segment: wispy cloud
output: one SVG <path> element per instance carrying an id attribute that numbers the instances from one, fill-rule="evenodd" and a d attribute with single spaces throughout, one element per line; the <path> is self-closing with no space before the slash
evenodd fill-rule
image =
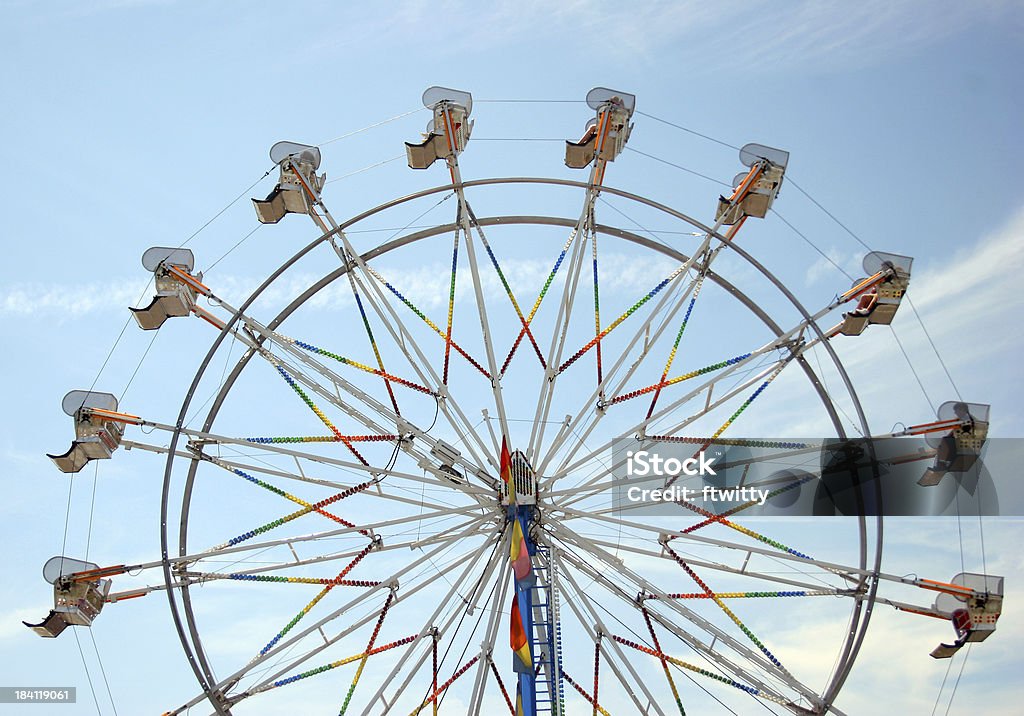
<path id="1" fill-rule="evenodd" d="M 920 311 L 941 312 L 945 319 L 955 318 L 958 327 L 967 319 L 976 318 L 979 313 L 988 314 L 996 310 L 1009 309 L 1015 312 L 1024 307 L 1024 297 L 1019 290 L 1020 277 L 1024 272 L 1024 208 L 1020 208 L 1005 224 L 989 235 L 983 237 L 974 245 L 966 247 L 920 277 L 913 287 L 913 300 Z M 966 310 L 968 306 L 975 310 Z"/>
<path id="2" fill-rule="evenodd" d="M 368 31 L 348 34 L 345 44 L 365 38 L 398 45 L 412 37 L 420 41 L 423 29 L 444 16 L 446 41 L 437 51 L 451 53 L 518 46 L 527 39 L 532 43 L 551 41 L 564 42 L 566 38 L 602 37 L 600 52 L 614 58 L 651 63 L 669 46 L 682 47 L 708 72 L 726 66 L 749 73 L 777 71 L 781 67 L 818 71 L 875 64 L 889 57 L 905 55 L 976 25 L 1020 16 L 1016 5 L 1002 0 L 966 4 L 942 0 L 908 0 L 896 3 L 885 0 L 868 0 L 853 4 L 834 0 L 773 3 L 768 0 L 707 2 L 688 0 L 623 4 L 609 0 L 573 0 L 555 5 L 537 0 L 502 0 L 482 6 L 456 1 L 426 4 L 417 0 L 405 0 L 385 19 L 374 14 L 351 20 Z M 340 44 L 334 31 L 321 42 L 326 47 Z"/>
<path id="3" fill-rule="evenodd" d="M 41 619 L 47 615 L 47 607 L 43 604 L 35 604 L 31 605 L 19 605 L 7 608 L 0 614 L 0 640 L 5 640 L 24 635 L 27 631 L 22 622 L 38 623 Z"/>
<path id="4" fill-rule="evenodd" d="M 17 316 L 77 318 L 123 310 L 127 306 L 136 304 L 146 285 L 145 279 L 123 279 L 99 283 L 62 284 L 26 283 L 0 288 L 0 316 Z M 638 261 L 628 256 L 609 253 L 602 257 L 601 294 L 639 298 L 676 265 L 668 259 Z M 447 306 L 450 271 L 448 264 L 439 261 L 413 268 L 377 267 L 391 283 L 415 304 L 427 311 Z M 551 269 L 550 259 L 516 259 L 502 262 L 502 270 L 521 303 L 533 301 Z M 236 306 L 260 284 L 261 278 L 239 274 L 229 274 L 207 278 L 217 293 Z M 321 277 L 313 274 L 286 275 L 264 293 L 261 301 L 268 304 L 281 304 L 294 298 Z M 314 310 L 336 309 L 353 305 L 352 293 L 347 281 L 342 279 L 320 291 L 307 304 Z M 489 266 L 481 268 L 481 283 L 486 301 L 504 300 L 506 293 L 496 272 Z M 455 295 L 460 303 L 473 298 L 472 278 L 468 270 L 460 270 Z M 582 285 L 588 285 L 589 274 L 581 279 Z"/>
<path id="5" fill-rule="evenodd" d="M 79 284 L 31 283 L 19 283 L 0 289 L 0 315 L 44 317 L 48 316 L 69 317 L 78 317 L 115 308 L 122 309 L 138 300 L 146 284 L 146 280 L 133 278 L 109 282 L 92 282 Z"/>

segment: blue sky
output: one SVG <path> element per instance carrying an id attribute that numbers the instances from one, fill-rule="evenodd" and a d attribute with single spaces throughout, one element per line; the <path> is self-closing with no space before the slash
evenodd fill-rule
<path id="1" fill-rule="evenodd" d="M 138 305 L 147 281 L 138 259 L 149 245 L 178 246 L 237 197 L 242 196 L 193 240 L 198 263 L 210 280 L 235 306 L 273 268 L 317 235 L 299 216 L 260 230 L 228 253 L 255 225 L 247 199 L 270 191 L 272 177 L 241 195 L 271 167 L 265 152 L 279 138 L 323 144 L 328 204 L 338 218 L 446 180 L 442 168 L 416 174 L 405 167 L 401 141 L 413 139 L 430 118 L 418 101 L 424 87 L 437 84 L 471 90 L 476 100 L 474 138 L 462 160 L 465 177 L 533 175 L 583 179 L 562 166 L 558 143 L 496 140 L 575 138 L 591 113 L 578 102 L 593 85 L 635 92 L 639 112 L 628 150 L 609 169 L 609 181 L 709 222 L 720 186 L 645 155 L 727 182 L 741 168 L 732 149 L 698 137 L 694 131 L 733 146 L 756 140 L 791 151 L 788 181 L 774 209 L 843 269 L 857 276 L 863 248 L 807 197 L 826 207 L 869 246 L 916 257 L 910 295 L 928 331 L 904 308 L 894 326 L 926 390 L 922 392 L 891 334 L 883 327 L 837 345 L 876 431 L 928 419 L 931 404 L 955 397 L 930 342 L 935 343 L 963 397 L 992 404 L 992 435 L 1022 437 L 1024 420 L 1017 356 L 1021 350 L 1019 277 L 1024 269 L 1024 204 L 1020 197 L 1024 14 L 1014 2 L 760 2 L 538 3 L 397 2 L 359 5 L 123 1 L 38 4 L 6 0 L 0 6 L 6 38 L 0 54 L 5 101 L 0 120 L 9 148 L 3 182 L 6 210 L 0 294 L 9 400 L 0 447 L 7 487 L 2 517 L 10 578 L 0 590 L 0 653 L 9 673 L 3 685 L 77 685 L 80 703 L 52 713 L 96 713 L 75 639 L 42 642 L 17 623 L 45 614 L 50 589 L 38 576 L 43 561 L 61 550 L 69 483 L 42 454 L 64 450 L 72 427 L 58 406 L 66 390 L 91 385 L 115 340 L 118 344 L 96 385 L 126 397 L 123 407 L 169 423 L 213 334 L 181 319 L 153 341 L 132 326 L 119 338 L 128 305 Z M 94 476 L 91 467 L 74 480 L 67 553 L 109 563 L 157 558 L 160 459 L 121 451 Z M 119 714 L 173 707 L 196 692 L 160 594 L 105 610 L 93 632 Z M 880 609 L 839 706 L 854 714 L 882 704 L 911 714 L 930 711 L 946 671 L 926 651 L 952 634 L 948 625 Z M 985 564 L 1007 576 L 1007 611 L 994 638 L 972 650 L 949 712 L 1013 713 L 1024 620 L 1014 614 L 1024 566 L 1016 548 L 1024 537 L 1021 521 L 1001 518 L 984 523 Z M 850 282 L 775 216 L 744 229 L 743 244 L 810 306 L 821 306 Z M 956 523 L 896 520 L 887 526 L 886 569 L 944 579 L 961 569 Z M 434 281 L 447 259 L 424 254 L 389 265 L 436 316 L 445 311 Z M 814 432 L 820 418 L 797 402 L 780 400 L 738 430 Z M 646 289 L 649 267 L 624 254 L 607 279 L 610 307 Z M 782 648 L 812 665 L 819 655 L 811 646 L 830 626 L 824 616 L 775 634 Z M 509 271 L 530 285 L 549 262 L 509 248 Z M 979 567 L 981 538 L 977 521 L 962 525 L 966 566 Z M 480 194 L 480 207 L 515 215 L 520 197 Z M 283 300 L 318 272 L 313 265 L 299 270 L 270 300 Z M 86 663 L 98 688 L 102 680 L 90 634 L 79 630 Z M 215 617 L 241 631 L 260 615 L 227 610 Z M 307 319 L 328 326 L 333 302 L 326 300 Z M 410 211 L 374 226 L 394 229 L 417 217 Z M 797 542 L 810 527 L 796 523 L 777 528 Z M 629 223 L 610 201 L 601 218 Z M 362 248 L 388 233 L 352 235 Z M 98 693 L 101 713 L 113 713 L 104 686 Z M 743 332 L 724 326 L 723 346 Z M 451 219 L 445 207 L 423 221 Z M 652 230 L 650 214 L 631 217 Z M 744 267 L 726 263 L 742 283 Z"/>

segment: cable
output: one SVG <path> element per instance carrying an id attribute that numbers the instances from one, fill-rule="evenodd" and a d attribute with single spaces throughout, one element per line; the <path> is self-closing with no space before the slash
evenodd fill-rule
<path id="1" fill-rule="evenodd" d="M 863 436 L 863 432 L 857 424 L 842 407 L 835 400 L 832 396 L 823 368 L 818 349 L 810 352 L 814 358 L 818 366 L 818 375 L 821 379 L 824 392 L 826 396 L 831 403 L 846 419 L 854 430 Z"/>
<path id="2" fill-rule="evenodd" d="M 69 478 L 69 485 L 68 496 L 63 537 L 61 549 L 61 567 L 60 571 L 63 575 L 63 560 L 66 555 L 66 542 L 68 533 L 72 495 L 74 480 Z"/>
<path id="3" fill-rule="evenodd" d="M 903 345 L 891 324 L 889 326 L 893 336 L 918 384 L 922 391 L 933 412 L 936 410 L 933 402 L 927 392 L 921 379 L 913 365 Z"/>
<path id="4" fill-rule="evenodd" d="M 87 393 L 91 393 L 95 387 L 124 334 L 133 317 L 129 315 L 122 327 L 90 386 Z M 137 302 L 141 303 L 149 287 L 149 283 Z M 83 407 L 85 399 L 83 397 L 83 402 L 79 407 Z"/>
<path id="5" fill-rule="evenodd" d="M 110 701 L 113 712 L 117 716 L 117 711 L 110 687 L 96 642 L 93 630 L 89 628 L 88 632 L 92 641 L 97 660 L 106 689 L 108 698 Z"/>
<path id="6" fill-rule="evenodd" d="M 565 100 L 543 99 L 475 99 L 474 103 L 537 103 L 583 104 L 587 100 Z"/>
<path id="7" fill-rule="evenodd" d="M 205 273 L 211 272 L 217 264 L 231 253 L 263 226 L 265 224 L 259 223 L 241 239 L 237 242 L 226 252 L 217 259 L 206 269 Z"/>
<path id="8" fill-rule="evenodd" d="M 159 330 L 154 331 L 151 339 L 122 392 L 118 402 L 122 403 L 127 392 L 134 380 L 160 332 Z"/>
<path id="9" fill-rule="evenodd" d="M 867 251 L 872 252 L 872 248 L 842 222 L 833 214 L 801 187 L 791 178 L 789 178 L 790 183 L 816 206 L 820 209 L 845 231 L 864 247 Z"/>
<path id="10" fill-rule="evenodd" d="M 87 534 L 87 539 L 84 560 L 88 562 L 91 543 L 91 535 L 95 504 L 96 491 L 98 480 L 98 472 L 99 464 L 97 460 L 94 463 L 94 471 L 91 501 Z"/>
<path id="11" fill-rule="evenodd" d="M 921 317 L 908 294 L 904 297 L 914 313 L 926 337 L 955 392 L 957 396 L 958 400 L 962 400 L 960 392 L 937 348 Z"/>
<path id="12" fill-rule="evenodd" d="M 954 697 L 965 667 L 967 660 L 969 656 L 972 644 L 970 642 L 961 665 L 960 671 L 954 684 L 946 710 L 944 714 L 948 715 L 953 702 Z"/>
<path id="13" fill-rule="evenodd" d="M 630 221 L 639 229 L 650 236 L 655 242 L 669 250 L 675 250 L 661 239 L 659 235 L 671 233 L 686 236 L 702 237 L 706 234 L 698 232 L 678 232 L 656 231 L 651 230 L 610 202 L 603 197 L 599 196 L 598 199 L 601 203 Z"/>
<path id="14" fill-rule="evenodd" d="M 803 233 L 799 230 L 774 209 L 771 209 L 772 213 L 776 216 L 795 233 L 801 238 L 823 257 L 827 261 L 845 276 L 852 282 L 856 279 L 852 276 L 823 251 Z"/>
<path id="15" fill-rule="evenodd" d="M 435 203 L 413 219 L 402 228 L 397 230 L 381 243 L 387 243 L 413 226 L 418 221 L 428 214 L 443 203 L 456 196 L 455 192 L 450 192 L 452 193 L 446 194 Z"/>
<path id="16" fill-rule="evenodd" d="M 561 142 L 566 140 L 559 138 L 532 138 L 518 137 L 484 138 L 474 137 L 473 141 L 477 142 L 484 141 L 512 141 L 535 142 Z"/>
<path id="17" fill-rule="evenodd" d="M 330 184 L 366 171 L 400 159 L 405 158 L 406 154 L 401 154 L 361 168 L 345 174 L 325 182 L 325 185 Z"/>
<path id="18" fill-rule="evenodd" d="M 694 135 L 725 147 L 740 151 L 740 148 L 736 146 L 709 136 L 688 128 L 658 117 L 637 110 L 635 113 L 648 118 Z"/>
<path id="19" fill-rule="evenodd" d="M 368 130 L 397 120 L 421 111 L 425 108 L 416 108 L 403 113 L 356 130 L 351 131 L 347 133 L 320 143 L 313 146 L 322 147 L 340 140 L 350 137 Z"/>
<path id="20" fill-rule="evenodd" d="M 429 427 L 422 431 L 425 434 L 430 432 L 436 424 L 439 413 L 440 400 L 438 396 L 434 396 L 435 402 L 435 413 L 433 417 L 432 421 Z M 477 423 L 478 426 L 481 423 Z"/>
<path id="21" fill-rule="evenodd" d="M 943 690 L 952 666 L 953 660 L 951 657 L 947 664 L 947 669 L 942 681 L 930 716 L 935 716 L 941 697 Z"/>
<path id="22" fill-rule="evenodd" d="M 266 171 L 263 175 L 244 190 L 187 238 L 176 248 L 181 248 L 185 246 L 201 232 L 224 213 L 232 206 L 265 178 L 270 175 L 273 169 Z"/>
<path id="23" fill-rule="evenodd" d="M 982 482 L 980 475 L 976 489 L 978 496 L 977 502 L 978 506 L 978 512 L 979 532 L 982 562 L 983 564 L 983 574 L 986 579 L 986 589 L 987 587 L 987 578 L 988 574 L 984 535 L 984 531 L 982 515 L 982 507 L 983 503 L 980 490 Z"/>
<path id="24" fill-rule="evenodd" d="M 92 680 L 80 642 L 77 631 L 78 630 L 72 629 L 82 661 L 83 667 L 85 671 L 92 696 L 96 707 L 96 711 L 98 715 L 102 716 L 102 712 L 99 706 L 98 699 L 93 684 Z"/>
<path id="25" fill-rule="evenodd" d="M 959 500 L 960 485 L 958 484 L 954 493 L 957 515 L 958 538 L 960 550 L 961 571 L 966 572 L 964 552 L 962 526 L 961 514 Z"/>
<path id="26" fill-rule="evenodd" d="M 719 185 L 727 187 L 732 187 L 729 183 L 722 181 L 688 168 L 660 158 L 656 156 L 641 151 L 628 146 L 625 149 L 649 158 L 672 167 L 676 168 L 712 182 Z"/>
<path id="27" fill-rule="evenodd" d="M 219 383 L 217 387 L 204 402 L 185 422 L 185 427 L 189 427 L 192 423 L 220 391 L 224 384 L 227 371 L 233 351 L 238 341 L 236 333 L 233 333 L 231 342 L 226 353 L 225 360 Z"/>

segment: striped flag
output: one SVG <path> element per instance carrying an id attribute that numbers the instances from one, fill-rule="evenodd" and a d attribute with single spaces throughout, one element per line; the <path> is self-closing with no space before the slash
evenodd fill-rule
<path id="1" fill-rule="evenodd" d="M 530 578 L 532 574 L 531 562 L 527 544 L 520 519 L 516 516 L 513 520 L 510 551 L 510 560 L 517 583 Z"/>
<path id="2" fill-rule="evenodd" d="M 515 488 L 511 468 L 511 456 L 508 449 L 506 437 L 503 435 L 500 459 L 500 477 L 506 485 L 510 505 L 516 505 L 515 492 Z"/>
<path id="3" fill-rule="evenodd" d="M 514 595 L 511 606 L 510 623 L 510 645 L 514 653 L 513 660 L 514 671 L 521 674 L 533 674 L 533 666 L 530 645 L 524 626 L 519 604 L 518 595 Z"/>

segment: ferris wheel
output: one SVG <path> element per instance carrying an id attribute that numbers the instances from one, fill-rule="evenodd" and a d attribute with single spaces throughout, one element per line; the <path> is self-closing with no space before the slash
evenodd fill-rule
<path id="1" fill-rule="evenodd" d="M 595 87 L 585 98 L 592 114 L 580 139 L 566 142 L 564 164 L 583 173 L 579 180 L 533 177 L 463 178 L 459 160 L 474 131 L 470 93 L 433 86 L 422 97 L 433 118 L 420 141 L 405 144 L 410 169 L 446 168 L 445 180 L 337 221 L 327 207 L 319 146 L 279 141 L 270 151 L 279 180 L 266 198 L 252 200 L 260 224 L 275 224 L 293 213 L 313 220 L 315 236 L 237 305 L 230 304 L 187 247 L 154 247 L 141 258 L 157 292 L 148 306 L 130 309 L 141 330 L 185 330 L 173 317 L 199 317 L 212 341 L 174 416 L 140 416 L 108 392 L 74 389 L 62 402 L 76 433 L 69 451 L 49 456 L 67 474 L 123 449 L 166 455 L 161 500 L 161 553 L 143 563 L 94 563 L 63 554 L 45 564 L 55 608 L 31 629 L 48 638 L 93 621 L 123 601 L 163 591 L 197 687 L 166 713 L 247 714 L 314 702 L 341 713 L 682 714 L 695 699 L 722 708 L 750 699 L 777 713 L 842 713 L 834 702 L 853 667 L 875 604 L 952 621 L 957 639 L 931 653 L 939 659 L 992 634 L 1002 607 L 1002 577 L 964 572 L 942 581 L 881 570 L 881 512 L 862 508 L 879 500 L 878 460 L 869 455 L 875 479 L 854 480 L 849 514 L 834 539 L 744 517 L 812 493 L 820 473 L 790 470 L 759 479 L 749 468 L 765 456 L 803 466 L 856 437 L 870 454 L 873 437 L 928 436 L 933 450 L 919 456 L 920 489 L 940 489 L 976 462 L 988 435 L 988 406 L 955 401 L 898 433 L 873 434 L 841 358 L 842 343 L 895 319 L 911 280 L 912 258 L 892 253 L 868 252 L 862 277 L 822 306 L 808 306 L 741 241 L 747 220 L 767 217 L 786 178 L 789 152 L 755 143 L 740 149 L 741 171 L 706 222 L 605 181 L 630 140 L 636 100 L 628 93 Z M 661 504 L 631 500 L 633 458 L 661 451 L 676 463 L 658 483 Z M 810 609 L 831 625 L 821 664 L 809 664 L 785 634 Z M 784 404 L 797 404 L 823 440 L 787 439 Z M 402 224 L 382 243 L 362 245 L 363 229 Z M 244 615 L 246 625 L 214 644 L 205 635 Z M 888 595 L 896 584 L 938 596 L 909 602 Z M 737 478 L 684 469 L 715 460 Z M 141 573 L 147 585 L 119 591 L 119 576 Z"/>

